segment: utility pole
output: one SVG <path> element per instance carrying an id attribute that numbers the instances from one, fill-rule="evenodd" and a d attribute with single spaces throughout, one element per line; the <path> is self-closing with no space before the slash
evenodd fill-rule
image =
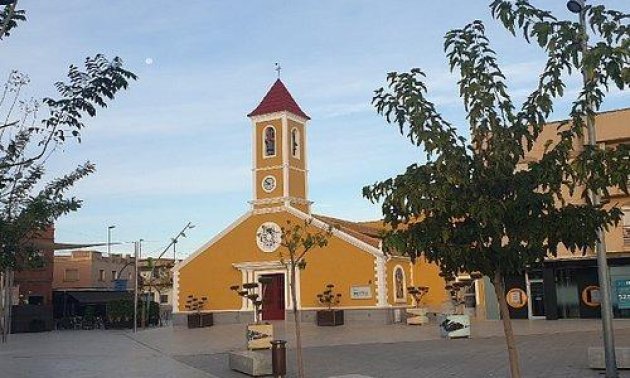
<path id="1" fill-rule="evenodd" d="M 596 250 L 599 282 L 601 294 L 601 300 L 600 307 L 601 311 L 605 356 L 606 378 L 619 378 L 616 362 L 611 294 L 610 278 L 603 230 L 600 227 L 597 231 L 598 240 L 596 243 Z M 583 82 L 585 87 L 589 82 L 593 73 L 587 71 L 584 65 L 585 58 L 588 53 L 588 35 L 586 21 L 586 13 L 587 9 L 585 0 L 569 0 L 566 7 L 573 13 L 579 14 L 579 20 L 581 35 L 582 59 L 582 68 Z M 597 148 L 595 121 L 593 113 L 594 110 L 592 100 L 587 99 L 589 113 L 586 120 L 587 125 L 588 145 L 593 148 Z M 589 197 L 591 202 L 595 207 L 601 204 L 600 194 L 589 189 Z"/>
<path id="2" fill-rule="evenodd" d="M 137 331 L 137 318 L 138 296 L 138 271 L 139 249 L 139 242 L 134 242 L 134 300 L 133 323 L 133 332 L 136 333 Z"/>

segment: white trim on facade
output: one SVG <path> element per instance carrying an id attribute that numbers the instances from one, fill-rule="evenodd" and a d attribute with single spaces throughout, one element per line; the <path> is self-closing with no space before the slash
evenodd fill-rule
<path id="1" fill-rule="evenodd" d="M 376 256 L 376 270 L 377 292 L 377 307 L 388 307 L 388 291 L 386 277 L 386 265 L 384 256 Z"/>
<path id="2" fill-rule="evenodd" d="M 286 112 L 281 119 L 282 129 L 282 145 L 283 177 L 283 197 L 289 197 L 289 172 L 288 168 L 289 164 L 289 153 L 288 128 L 288 124 Z"/>
<path id="3" fill-rule="evenodd" d="M 291 202 L 292 203 L 307 204 L 311 204 L 313 202 L 300 198 L 292 197 L 288 196 L 290 197 L 276 197 L 249 201 L 249 203 L 256 205 L 260 205 L 280 203 L 284 205 L 287 201 Z"/>
<path id="4" fill-rule="evenodd" d="M 248 211 L 232 223 L 208 242 L 194 252 L 185 259 L 175 265 L 172 269 L 173 273 L 177 272 L 191 261 L 207 250 L 211 246 L 230 232 L 247 219 L 253 215 L 253 211 Z"/>
<path id="5" fill-rule="evenodd" d="M 256 122 L 252 122 L 252 179 L 252 199 L 257 199 L 257 181 L 256 177 L 257 157 L 257 151 L 256 147 L 257 145 L 256 130 L 257 126 Z"/>
<path id="6" fill-rule="evenodd" d="M 265 122 L 283 117 L 285 117 L 290 120 L 305 124 L 308 120 L 290 112 L 286 111 L 281 111 L 277 112 L 265 114 L 249 117 L 252 121 L 257 122 Z"/>
<path id="7" fill-rule="evenodd" d="M 175 270 L 173 273 L 173 286 L 171 300 L 172 308 L 172 312 L 175 313 L 179 313 L 179 304 L 178 306 L 179 298 L 179 271 Z"/>

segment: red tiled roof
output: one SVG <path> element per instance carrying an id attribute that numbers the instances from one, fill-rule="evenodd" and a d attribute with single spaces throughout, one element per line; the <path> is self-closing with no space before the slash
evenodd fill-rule
<path id="1" fill-rule="evenodd" d="M 315 214 L 313 214 L 313 217 L 346 233 L 374 247 L 380 248 L 381 237 L 382 234 L 380 230 L 354 222 L 326 216 Z"/>
<path id="2" fill-rule="evenodd" d="M 280 79 L 277 79 L 276 81 L 264 97 L 261 102 L 248 116 L 249 117 L 283 111 L 287 111 L 304 118 L 308 120 L 311 118 L 303 112 L 290 93 Z"/>

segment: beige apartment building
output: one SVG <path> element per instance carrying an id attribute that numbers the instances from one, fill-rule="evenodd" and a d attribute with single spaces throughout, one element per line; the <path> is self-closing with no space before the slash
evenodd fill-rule
<path id="1" fill-rule="evenodd" d="M 574 254 L 560 246 L 557 257 L 546 259 L 541 268 L 528 270 L 524 276 L 506 278 L 506 296 L 510 305 L 511 317 L 516 318 L 543 319 L 576 318 L 595 318 L 600 316 L 600 295 L 595 251 L 589 250 L 583 255 L 579 253 Z M 630 318 L 630 197 L 619 190 L 611 190 L 609 195 L 601 199 L 607 208 L 618 207 L 625 213 L 621 223 L 605 231 L 605 242 L 611 279 L 613 308 L 614 316 L 620 318 Z M 600 148 L 613 148 L 621 144 L 630 144 L 630 107 L 601 113 L 596 116 L 596 136 Z M 522 164 L 522 169 L 527 169 L 527 162 L 536 160 L 541 157 L 547 141 L 557 140 L 558 121 L 547 125 L 533 149 L 527 155 Z M 480 289 L 478 305 L 487 318 L 498 318 L 494 293 L 486 279 Z M 579 190 L 571 197 L 567 196 L 572 203 L 578 204 L 586 201 L 580 196 L 583 190 Z M 582 151 L 588 140 L 575 140 L 574 147 L 576 153 Z"/>
<path id="2" fill-rule="evenodd" d="M 54 255 L 53 290 L 114 290 L 115 280 L 122 279 L 127 280 L 127 289 L 133 288 L 133 279 L 132 281 L 134 267 L 133 258 L 127 255 L 115 254 L 103 256 L 102 252 L 87 250 L 72 251 L 69 255 Z"/>

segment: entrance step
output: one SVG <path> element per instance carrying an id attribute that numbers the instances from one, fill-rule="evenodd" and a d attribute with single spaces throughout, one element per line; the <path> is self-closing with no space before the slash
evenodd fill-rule
<path id="1" fill-rule="evenodd" d="M 604 351 L 602 347 L 588 347 L 588 353 L 589 367 L 593 369 L 605 369 L 605 362 Z M 630 369 L 630 347 L 616 347 L 615 352 L 618 369 Z"/>

